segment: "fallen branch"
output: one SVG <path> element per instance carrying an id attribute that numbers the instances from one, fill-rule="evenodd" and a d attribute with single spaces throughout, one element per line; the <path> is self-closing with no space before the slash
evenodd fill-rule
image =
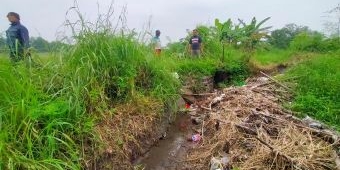
<path id="1" fill-rule="evenodd" d="M 255 140 L 256 138 L 259 142 L 267 147 L 273 152 L 279 156 L 283 157 L 284 158 L 288 161 L 291 162 L 296 169 L 305 169 L 307 168 L 303 168 L 297 165 L 298 164 L 294 159 L 287 155 L 286 155 L 283 153 L 277 150 L 272 146 L 267 143 L 258 137 L 256 135 Z"/>
<path id="2" fill-rule="evenodd" d="M 290 91 L 292 91 L 290 88 L 284 85 L 270 76 L 261 71 L 260 73 L 266 77 L 273 81 L 284 88 Z"/>
<path id="3" fill-rule="evenodd" d="M 317 136 L 324 140 L 326 142 L 335 144 L 339 137 L 329 133 L 327 131 L 311 128 L 303 124 L 301 120 L 293 116 L 289 117 L 294 119 L 295 120 L 301 122 L 301 124 L 298 124 L 287 120 L 270 115 L 258 112 L 254 112 L 253 110 L 253 114 L 257 115 L 261 115 L 266 117 L 269 118 L 274 119 L 281 122 L 288 123 L 286 122 L 290 123 L 295 126 L 301 128 L 311 131 L 313 135 Z"/>
<path id="4" fill-rule="evenodd" d="M 211 111 L 213 109 L 205 107 L 201 105 L 199 107 L 205 110 Z"/>
<path id="5" fill-rule="evenodd" d="M 217 93 L 206 93 L 194 94 L 182 93 L 181 95 L 195 96 L 207 96 L 214 95 Z"/>
<path id="6" fill-rule="evenodd" d="M 269 81 L 267 82 L 255 85 L 250 87 L 250 90 L 264 86 L 274 83 Z"/>
<path id="7" fill-rule="evenodd" d="M 334 153 L 336 167 L 334 167 L 338 170 L 340 170 L 340 159 L 336 151 L 333 151 L 333 155 Z"/>
<path id="8" fill-rule="evenodd" d="M 302 168 L 297 165 L 298 163 L 292 159 L 292 158 L 288 156 L 283 153 L 282 153 L 275 149 L 275 148 L 264 141 L 262 139 L 258 138 L 258 133 L 255 131 L 245 126 L 237 124 L 235 124 L 236 127 L 245 133 L 251 135 L 255 136 L 255 137 L 260 143 L 264 145 L 270 149 L 271 149 L 271 151 L 280 156 L 284 158 L 288 161 L 292 163 L 297 168 L 301 169 L 305 169 L 306 168 Z"/>
<path id="9" fill-rule="evenodd" d="M 203 119 L 201 131 L 201 137 L 203 141 L 204 139 L 204 121 Z"/>
<path id="10" fill-rule="evenodd" d="M 221 94 L 220 96 L 216 97 L 211 101 L 209 105 L 209 109 L 211 110 L 212 105 L 216 104 L 220 102 L 224 99 L 225 95 L 226 94 Z"/>
<path id="11" fill-rule="evenodd" d="M 251 135 L 257 136 L 259 134 L 257 132 L 253 130 L 248 127 L 242 125 L 236 124 L 235 123 L 235 127 L 245 133 Z"/>

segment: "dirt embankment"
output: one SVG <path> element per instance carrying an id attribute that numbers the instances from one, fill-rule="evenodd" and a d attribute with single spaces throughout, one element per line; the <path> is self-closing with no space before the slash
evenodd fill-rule
<path id="1" fill-rule="evenodd" d="M 100 150 L 91 168 L 104 169 L 194 169 L 209 169 L 213 170 L 224 169 L 242 169 L 246 170 L 253 169 L 278 169 L 328 170 L 339 169 L 339 135 L 322 124 L 309 118 L 304 120 L 294 117 L 292 112 L 282 107 L 283 103 L 290 100 L 290 89 L 267 76 L 248 80 L 247 85 L 240 87 L 231 87 L 209 93 L 195 94 L 185 93 L 187 102 L 191 103 L 191 107 L 184 111 L 184 116 L 179 117 L 172 125 L 168 125 L 169 121 L 163 121 L 159 115 L 159 105 L 150 105 L 153 101 L 149 99 L 139 103 L 140 107 L 135 107 L 135 104 L 126 104 L 117 109 L 118 113 L 109 117 L 97 126 L 105 147 Z M 195 141 L 189 140 L 195 135 L 199 135 L 199 139 Z"/>
<path id="2" fill-rule="evenodd" d="M 157 143 L 162 136 L 169 124 L 170 115 L 162 116 L 161 111 L 162 113 L 164 107 L 161 102 L 148 97 L 139 97 L 126 103 L 118 104 L 113 107 L 114 110 L 108 112 L 102 120 L 95 126 L 99 139 L 102 143 L 98 146 L 94 146 L 90 147 L 92 155 L 89 155 L 85 163 L 86 169 L 114 170 L 134 169 L 133 163 L 141 156 L 147 153 L 151 147 Z"/>

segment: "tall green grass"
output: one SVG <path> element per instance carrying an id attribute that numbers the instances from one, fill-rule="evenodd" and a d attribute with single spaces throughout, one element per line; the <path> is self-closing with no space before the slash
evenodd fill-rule
<path id="1" fill-rule="evenodd" d="M 74 35 L 76 43 L 68 48 L 47 56 L 34 54 L 33 59 L 40 65 L 30 65 L 33 63 L 21 62 L 13 65 L 5 54 L 0 54 L 0 169 L 85 169 L 85 163 L 96 158 L 92 158 L 94 151 L 99 149 L 101 142 L 94 129 L 97 122 L 106 118 L 107 114 L 114 114 L 114 104 L 130 102 L 145 97 L 152 98 L 164 105 L 173 105 L 178 98 L 182 81 L 188 76 L 200 79 L 205 76 L 213 76 L 217 70 L 223 70 L 229 73 L 233 84 L 239 84 L 249 76 L 249 68 L 244 59 L 250 56 L 244 50 L 227 47 L 223 58 L 221 52 L 221 45 L 215 37 L 211 36 L 214 32 L 205 26 L 199 28 L 207 43 L 204 55 L 198 58 L 177 54 L 184 48 L 185 43 L 176 44 L 167 51 L 160 57 L 156 57 L 148 46 L 138 40 L 134 32 L 126 30 L 113 31 L 112 26 L 99 23 L 98 27 L 93 28 L 91 24 L 80 20 L 82 30 Z M 293 109 L 302 113 L 311 115 L 330 124 L 338 127 L 340 104 L 340 88 L 339 83 L 340 77 L 339 52 L 315 57 L 293 68 L 288 72 L 286 76 L 298 76 L 296 89 L 297 93 L 292 105 Z M 253 58 L 256 62 L 267 65 L 287 62 L 294 59 L 293 50 L 275 50 L 269 51 L 258 51 Z M 178 73 L 181 79 L 177 79 L 174 73 Z"/>
<path id="2" fill-rule="evenodd" d="M 249 75 L 249 70 L 245 61 L 244 63 L 244 59 L 247 54 L 243 51 L 236 49 L 232 47 L 228 47 L 225 52 L 225 56 L 223 58 L 222 53 L 217 52 L 213 54 L 209 52 L 204 54 L 200 57 L 193 57 L 189 55 L 181 56 L 182 57 L 175 56 L 165 57 L 165 64 L 169 65 L 170 62 L 175 64 L 171 64 L 173 69 L 181 75 L 182 79 L 188 77 L 199 79 L 203 77 L 209 77 L 214 76 L 216 71 L 224 71 L 228 72 L 230 76 L 230 80 L 229 84 L 237 85 L 242 83 Z M 172 51 L 172 49 L 169 50 Z"/>
<path id="3" fill-rule="evenodd" d="M 126 102 L 144 95 L 149 96 L 169 105 L 178 99 L 179 81 L 172 74 L 173 70 L 158 58 L 154 57 L 148 47 L 139 42 L 131 33 L 115 33 L 107 31 L 99 32 L 90 29 L 85 32 L 81 32 L 81 36 L 77 37 L 77 44 L 67 51 L 63 51 L 61 55 L 50 56 L 50 61 L 36 60 L 42 65 L 36 66 L 27 65 L 24 61 L 13 65 L 6 58 L 0 65 L 0 156 L 0 169 L 81 169 L 86 159 L 90 158 L 92 147 L 100 144 L 93 129 L 95 124 L 95 120 L 99 120 L 107 114 L 115 102 Z"/>
<path id="4" fill-rule="evenodd" d="M 65 96 L 58 96 L 55 94 L 46 92 L 43 85 L 50 83 L 45 78 L 51 76 L 51 74 L 42 69 L 27 67 L 26 64 L 20 64 L 13 66 L 9 62 L 1 63 L 0 72 L 0 135 L 0 169 L 79 169 L 81 165 L 79 158 L 81 158 L 80 147 L 75 140 L 82 140 L 81 136 L 89 129 L 79 126 L 80 122 L 87 122 L 88 120 L 80 116 L 75 116 L 74 112 L 70 109 L 72 104 Z"/>
<path id="5" fill-rule="evenodd" d="M 103 89 L 109 90 L 112 94 L 106 94 L 115 101 L 124 101 L 133 98 L 136 93 L 142 93 L 146 95 L 152 95 L 163 100 L 173 98 L 177 93 L 179 82 L 172 76 L 171 68 L 164 65 L 152 53 L 147 46 L 140 43 L 132 35 L 118 34 L 109 32 L 93 33 L 90 32 L 78 39 L 78 43 L 73 49 L 65 58 L 66 66 L 64 71 L 67 76 L 64 83 L 71 82 L 81 83 L 76 86 L 80 87 L 79 94 L 86 94 L 92 90 Z"/>
<path id="6" fill-rule="evenodd" d="M 288 72 L 286 76 L 288 77 L 292 76 L 299 77 L 296 81 L 296 95 L 294 100 L 292 104 L 292 108 L 296 111 L 300 112 L 303 115 L 309 115 L 330 125 L 334 126 L 340 131 L 339 121 L 340 123 L 340 82 L 339 84 L 340 76 L 340 58 L 339 52 L 335 52 L 337 53 L 332 53 L 321 55 L 316 56 L 311 59 L 304 62 L 294 67 Z"/>
<path id="7" fill-rule="evenodd" d="M 286 49 L 288 50 L 276 49 L 274 48 L 269 50 L 258 50 L 252 58 L 252 61 L 256 62 L 262 65 L 273 65 L 286 63 L 293 59 L 294 57 L 294 53 L 296 53 L 292 50 Z"/>

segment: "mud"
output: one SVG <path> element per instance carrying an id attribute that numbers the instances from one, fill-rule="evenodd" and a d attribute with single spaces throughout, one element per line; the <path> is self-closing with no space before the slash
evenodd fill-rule
<path id="1" fill-rule="evenodd" d="M 135 166 L 142 167 L 146 170 L 168 170 L 185 169 L 183 161 L 186 157 L 188 149 L 192 148 L 196 144 L 187 140 L 193 133 L 192 129 L 194 125 L 192 125 L 190 118 L 187 114 L 182 113 L 178 114 L 174 122 L 170 126 L 167 131 L 153 147 L 142 157 L 135 161 Z"/>

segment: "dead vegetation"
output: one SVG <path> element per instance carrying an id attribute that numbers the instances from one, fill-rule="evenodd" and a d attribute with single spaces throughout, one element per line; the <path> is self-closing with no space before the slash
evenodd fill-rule
<path id="1" fill-rule="evenodd" d="M 161 128 L 154 129 L 161 124 L 160 114 L 163 107 L 160 102 L 148 97 L 140 97 L 123 104 L 117 104 L 112 112 L 106 117 L 95 127 L 103 146 L 97 147 L 101 149 L 95 151 L 95 155 L 93 155 L 93 160 L 88 161 L 87 169 L 98 169 L 102 170 L 123 169 L 133 169 L 133 162 L 140 156 L 146 153 L 149 148 L 157 141 Z"/>
<path id="2" fill-rule="evenodd" d="M 268 170 L 272 169 L 277 170 L 287 169 L 310 170 L 328 170 L 339 169 L 339 148 L 340 146 L 338 134 L 330 130 L 328 130 L 321 124 L 315 121 L 311 122 L 301 120 L 293 116 L 291 112 L 283 108 L 281 101 L 287 101 L 290 97 L 289 88 L 275 81 L 270 76 L 249 80 L 246 86 L 240 87 L 233 87 L 227 88 L 210 96 L 205 99 L 196 102 L 197 107 L 191 111 L 190 115 L 203 115 L 204 119 L 201 124 L 203 129 L 202 140 L 200 144 L 189 151 L 186 163 L 190 169 L 208 169 L 211 165 L 213 160 L 221 160 L 226 157 L 228 161 L 222 161 L 218 162 L 218 168 L 223 169 L 242 169 L 246 170 L 255 169 Z"/>

